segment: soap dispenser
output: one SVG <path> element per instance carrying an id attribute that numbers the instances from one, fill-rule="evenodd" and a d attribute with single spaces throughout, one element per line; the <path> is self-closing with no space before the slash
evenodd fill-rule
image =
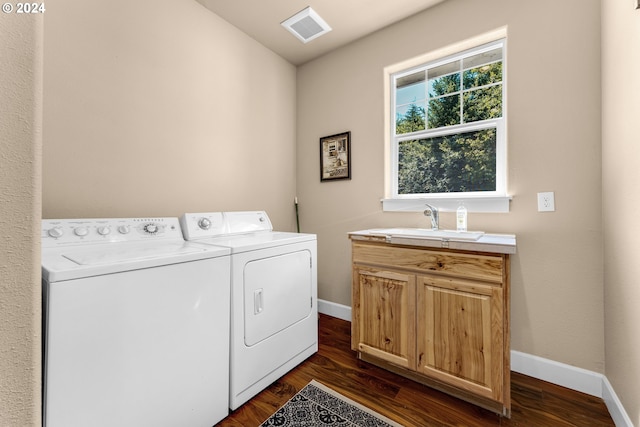
<path id="1" fill-rule="evenodd" d="M 466 232 L 467 230 L 467 210 L 463 202 L 460 202 L 456 212 L 456 230 L 459 232 Z"/>

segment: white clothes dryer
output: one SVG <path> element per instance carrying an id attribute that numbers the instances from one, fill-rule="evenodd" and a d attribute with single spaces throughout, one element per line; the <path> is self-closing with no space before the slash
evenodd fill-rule
<path id="1" fill-rule="evenodd" d="M 230 249 L 203 246 L 184 241 L 177 218 L 135 218 L 131 219 L 90 219 L 42 220 L 42 264 L 44 315 L 43 423 L 46 427 L 127 426 L 193 426 L 210 427 L 228 415 L 229 301 Z"/>
<path id="2" fill-rule="evenodd" d="M 318 347 L 317 282 L 317 240 L 315 234 L 273 231 L 271 222 L 265 211 L 244 212 L 187 213 L 180 218 L 185 240 L 229 248 L 231 252 L 231 348 L 230 371 L 230 408 L 234 410 L 317 351 Z"/>

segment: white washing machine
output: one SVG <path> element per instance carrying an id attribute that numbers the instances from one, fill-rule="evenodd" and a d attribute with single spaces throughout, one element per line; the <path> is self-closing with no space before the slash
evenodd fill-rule
<path id="1" fill-rule="evenodd" d="M 229 249 L 203 246 L 184 241 L 177 218 L 42 220 L 42 267 L 44 300 L 44 353 L 43 422 L 46 427 L 105 426 L 168 426 L 210 427 L 228 415 L 229 307 Z"/>
<path id="2" fill-rule="evenodd" d="M 245 212 L 187 213 L 180 218 L 186 240 L 229 248 L 231 252 L 231 348 L 230 371 L 230 409 L 236 409 L 251 398 L 318 350 L 317 281 L 317 235 L 309 234 L 273 231 L 271 222 L 265 211 Z"/>

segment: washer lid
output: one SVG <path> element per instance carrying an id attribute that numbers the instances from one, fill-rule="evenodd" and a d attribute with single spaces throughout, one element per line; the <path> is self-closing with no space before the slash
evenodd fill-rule
<path id="1" fill-rule="evenodd" d="M 183 243 L 178 242 L 173 244 L 167 244 L 160 246 L 155 245 L 146 247 L 130 248 L 123 245 L 118 245 L 111 250 L 107 251 L 105 247 L 96 248 L 92 250 L 85 250 L 73 252 L 63 253 L 62 256 L 80 265 L 94 265 L 119 263 L 154 258 L 197 253 L 202 252 L 202 248 L 190 247 L 185 247 Z"/>
<path id="2" fill-rule="evenodd" d="M 115 273 L 140 269 L 226 256 L 231 252 L 228 248 L 203 245 L 181 241 L 160 243 L 156 242 L 122 243 L 44 249 L 42 253 L 42 275 L 43 279 L 50 282 L 74 279 Z"/>

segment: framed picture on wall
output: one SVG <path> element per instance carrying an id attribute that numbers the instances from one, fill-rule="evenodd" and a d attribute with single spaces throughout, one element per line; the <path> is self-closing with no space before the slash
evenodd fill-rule
<path id="1" fill-rule="evenodd" d="M 351 179 L 351 165 L 350 142 L 350 131 L 320 138 L 320 163 L 321 181 L 326 181 L 346 179 Z"/>

